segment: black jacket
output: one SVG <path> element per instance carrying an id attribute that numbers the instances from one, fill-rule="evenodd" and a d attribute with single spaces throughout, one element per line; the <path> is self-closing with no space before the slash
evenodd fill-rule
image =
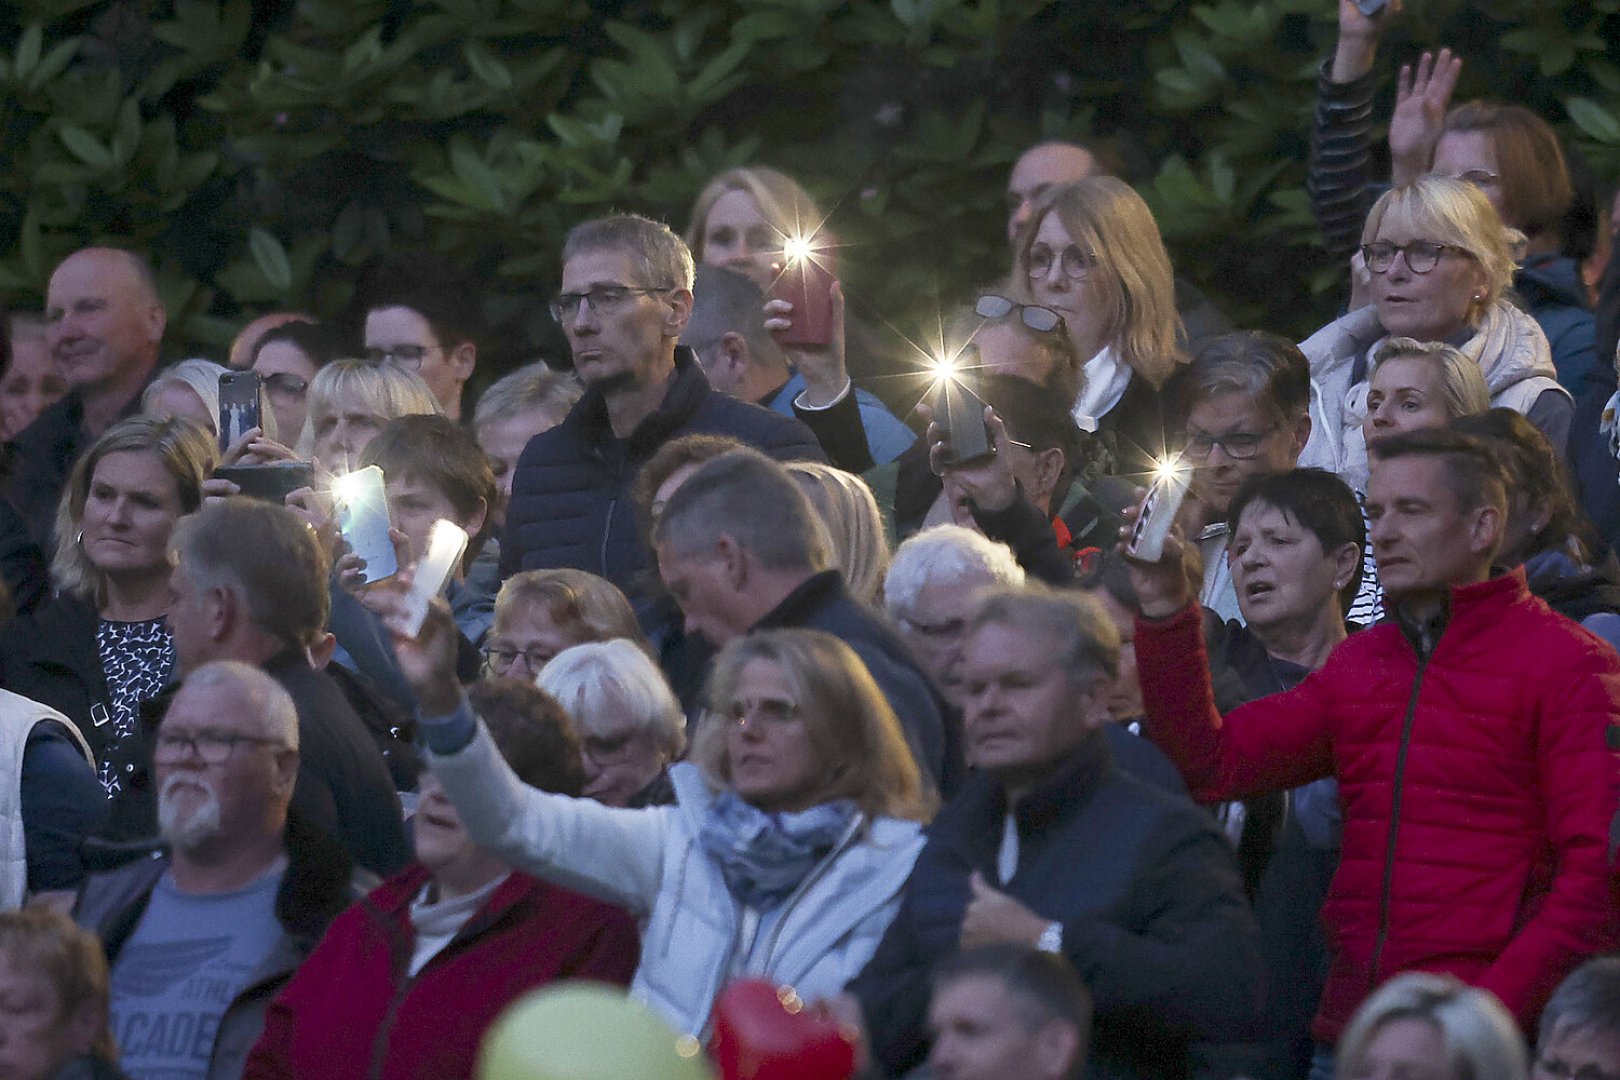
<path id="1" fill-rule="evenodd" d="M 1118 772 L 1098 732 L 1042 787 L 1022 799 L 1016 809 L 1021 858 L 1006 891 L 1042 916 L 1063 923 L 1063 949 L 1094 996 L 1096 1007 L 1089 1077 L 1177 1077 L 1187 1075 L 1189 1041 L 1219 1036 L 1252 1016 L 1261 984 L 1256 932 L 1227 843 L 1207 815 L 1187 801 Z M 900 911 L 867 967 L 850 986 L 861 1002 L 875 1055 L 890 1075 L 900 1075 L 921 1060 L 926 1051 L 925 1020 L 933 963 L 956 950 L 973 870 L 994 882 L 1005 813 L 1005 794 L 994 778 L 977 773 L 937 818 L 905 888 Z"/>
<path id="2" fill-rule="evenodd" d="M 380 749 L 331 677 L 312 668 L 301 651 L 290 648 L 263 664 L 264 670 L 287 690 L 299 714 L 300 764 L 292 805 L 308 828 L 323 830 L 355 863 L 383 877 L 395 872 L 411 861 L 412 853 L 404 832 L 402 808 Z M 117 840 L 152 837 L 157 834 L 155 785 L 152 771 L 151 740 L 167 709 L 171 692 L 144 705 L 142 731 L 137 743 L 135 772 L 114 802 L 109 838 Z"/>
<path id="3" fill-rule="evenodd" d="M 38 544 L 29 533 L 26 520 L 16 509 L 4 500 L 0 500 L 0 575 L 10 593 L 13 611 L 23 614 L 32 611 L 48 596 L 49 584 L 46 560 Z"/>
<path id="4" fill-rule="evenodd" d="M 227 1007 L 215 1035 L 208 1075 L 211 1080 L 240 1077 L 248 1055 L 262 1030 L 268 1004 L 314 948 L 332 920 L 376 883 L 373 879 L 354 875 L 349 858 L 323 831 L 307 824 L 295 810 L 289 812 L 284 845 L 289 863 L 276 897 L 276 916 L 284 933 L 245 987 Z M 109 872 L 92 876 L 81 891 L 73 914 L 76 922 L 100 936 L 111 967 L 144 915 L 152 893 L 169 863 L 166 854 L 157 852 Z"/>
<path id="5" fill-rule="evenodd" d="M 676 349 L 674 379 L 659 410 L 644 420 L 624 441 L 614 438 L 602 394 L 590 389 L 560 425 L 532 439 L 518 461 L 502 544 L 501 578 L 521 570 L 570 566 L 601 575 L 619 586 L 636 603 L 655 591 L 650 577 L 651 559 L 629 494 L 640 468 L 667 440 L 698 433 L 731 436 L 779 459 L 826 460 L 815 438 L 803 424 L 712 390 L 690 348 Z"/>
<path id="6" fill-rule="evenodd" d="M 45 552 L 52 549 L 57 507 L 74 463 L 85 449 L 94 441 L 85 430 L 82 400 L 76 390 L 71 392 L 43 411 L 37 419 L 8 444 L 5 481 L 0 494 L 21 513 L 33 538 Z M 142 394 L 138 391 L 119 414 L 119 420 L 140 413 Z"/>
<path id="7" fill-rule="evenodd" d="M 862 604 L 848 592 L 840 572 L 831 569 L 809 577 L 752 628 L 757 631 L 778 628 L 807 628 L 829 632 L 849 645 L 864 662 L 877 685 L 895 711 L 921 769 L 947 798 L 959 788 L 964 771 L 959 720 L 905 645 L 881 615 Z"/>

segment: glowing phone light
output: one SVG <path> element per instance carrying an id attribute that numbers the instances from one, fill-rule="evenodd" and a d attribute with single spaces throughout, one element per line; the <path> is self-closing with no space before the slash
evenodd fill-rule
<path id="1" fill-rule="evenodd" d="M 791 262 L 800 262 L 811 258 L 814 254 L 815 250 L 812 237 L 798 236 L 790 236 L 784 242 L 784 257 Z"/>

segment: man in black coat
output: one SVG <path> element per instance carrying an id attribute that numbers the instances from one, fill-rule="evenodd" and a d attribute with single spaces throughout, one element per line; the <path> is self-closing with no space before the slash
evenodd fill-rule
<path id="1" fill-rule="evenodd" d="M 334 681 L 311 665 L 309 647 L 324 635 L 328 604 L 326 559 L 313 533 L 288 510 L 270 503 L 236 498 L 208 504 L 178 525 L 171 545 L 176 558 L 169 620 L 182 673 L 215 660 L 234 660 L 260 667 L 288 692 L 296 707 L 302 753 L 292 804 L 304 819 L 348 849 L 357 864 L 386 876 L 412 859 L 404 833 L 401 806 L 381 750 Z M 114 813 L 150 814 L 154 796 L 150 784 L 139 785 L 139 808 Z"/>
<path id="2" fill-rule="evenodd" d="M 138 410 L 141 393 L 156 367 L 167 317 L 152 269 L 138 254 L 110 248 L 84 248 L 70 255 L 54 270 L 46 291 L 47 345 L 71 390 L 11 442 L 3 496 L 25 517 L 31 537 L 49 552 L 57 505 L 73 464 L 83 450 L 116 421 Z"/>
<path id="3" fill-rule="evenodd" d="M 814 436 L 802 423 L 712 391 L 692 351 L 676 345 L 693 309 L 694 262 L 684 243 L 666 226 L 635 215 L 615 215 L 576 226 L 564 244 L 562 290 L 550 307 L 569 339 L 576 371 L 588 391 L 560 425 L 535 437 L 521 455 L 515 472 L 502 547 L 501 577 L 529 568 L 576 567 L 608 578 L 636 602 L 651 594 L 650 557 L 629 494 L 640 467 L 665 442 L 681 435 L 702 433 L 732 436 L 781 459 L 826 460 Z"/>
<path id="4" fill-rule="evenodd" d="M 985 596 L 972 619 L 964 658 L 965 742 L 975 773 L 935 820 L 905 890 L 899 914 L 842 1006 L 863 1019 L 875 1056 L 892 1076 L 920 1063 L 927 1047 L 925 1019 L 934 964 L 957 948 L 1000 943 L 1022 944 L 1066 955 L 1094 996 L 1096 1014 L 1088 1077 L 1185 1077 L 1191 1042 L 1220 1038 L 1257 1009 L 1261 972 L 1256 929 L 1228 846 L 1209 816 L 1185 799 L 1119 772 L 1103 737 L 1108 690 L 1118 665 L 1118 634 L 1094 600 L 1040 589 L 1001 588 Z"/>
<path id="5" fill-rule="evenodd" d="M 936 687 L 883 617 L 850 594 L 832 562 L 828 538 L 806 496 L 781 466 L 754 450 L 731 451 L 704 464 L 674 492 L 660 513 L 653 536 L 661 578 L 683 613 L 688 634 L 698 634 L 717 648 L 753 630 L 806 627 L 830 632 L 848 644 L 863 661 L 896 714 L 921 768 L 948 796 L 959 784 L 962 767 L 957 727 Z"/>

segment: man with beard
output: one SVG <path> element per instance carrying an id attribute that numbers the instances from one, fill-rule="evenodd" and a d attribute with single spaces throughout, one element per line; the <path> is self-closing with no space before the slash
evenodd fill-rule
<path id="1" fill-rule="evenodd" d="M 195 668 L 175 696 L 153 742 L 159 822 L 167 853 L 91 877 L 81 893 L 74 917 L 105 942 L 112 973 L 111 1023 L 129 1073 L 201 1080 L 240 1076 L 246 1056 L 262 1029 L 265 1007 L 324 932 L 327 923 L 358 895 L 349 886 L 349 859 L 319 830 L 305 829 L 289 811 L 299 763 L 299 725 L 291 698 L 270 676 L 249 665 L 225 660 Z"/>
<path id="2" fill-rule="evenodd" d="M 688 248 L 666 225 L 633 215 L 614 215 L 582 224 L 571 231 L 564 245 L 562 288 L 549 307 L 568 338 L 576 370 L 587 391 L 560 425 L 533 438 L 520 456 L 514 477 L 502 545 L 501 578 L 521 570 L 572 566 L 608 578 L 635 602 L 647 597 L 655 583 L 650 552 L 640 532 L 629 494 L 641 467 L 661 445 L 681 435 L 701 433 L 732 436 L 779 459 L 826 460 L 814 436 L 802 423 L 713 391 L 691 349 L 676 345 L 692 313 L 695 268 Z"/>

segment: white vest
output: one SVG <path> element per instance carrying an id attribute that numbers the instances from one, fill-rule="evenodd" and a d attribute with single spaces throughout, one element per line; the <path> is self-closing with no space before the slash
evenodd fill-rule
<path id="1" fill-rule="evenodd" d="M 93 769 L 95 763 L 88 744 L 72 722 L 62 714 L 42 704 L 8 691 L 0 690 L 0 911 L 14 910 L 22 906 L 27 891 L 27 862 L 21 800 L 21 782 L 25 745 L 35 726 L 46 721 L 55 721 L 65 729 Z"/>

